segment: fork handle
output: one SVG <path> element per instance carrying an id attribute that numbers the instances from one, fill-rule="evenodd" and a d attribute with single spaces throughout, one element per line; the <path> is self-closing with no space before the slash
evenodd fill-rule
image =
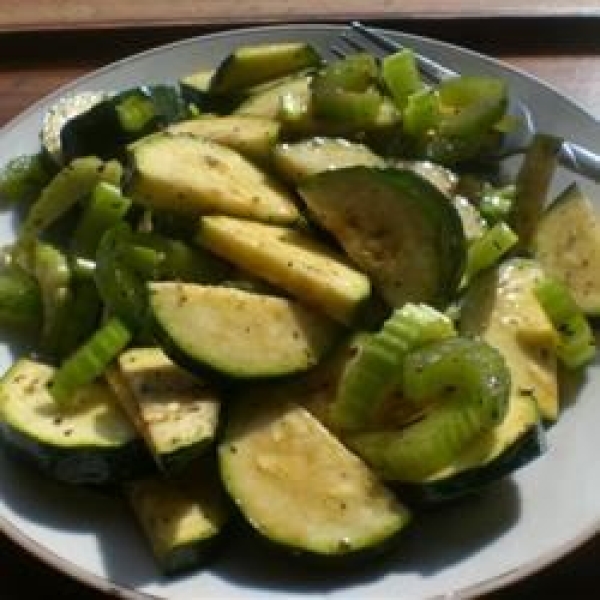
<path id="1" fill-rule="evenodd" d="M 600 183 L 600 155 L 596 154 L 577 144 L 567 141 L 563 141 L 558 156 L 559 163 L 566 168 L 597 183 Z"/>

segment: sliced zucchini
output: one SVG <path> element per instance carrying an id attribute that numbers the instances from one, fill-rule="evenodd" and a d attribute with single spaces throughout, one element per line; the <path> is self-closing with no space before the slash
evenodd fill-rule
<path id="1" fill-rule="evenodd" d="M 600 272 L 600 219 L 591 202 L 577 185 L 573 184 L 566 189 L 540 218 L 532 240 L 532 250 L 534 255 L 548 273 L 564 281 L 570 290 L 580 308 L 589 315 L 600 315 L 600 285 L 597 280 Z"/>
<path id="2" fill-rule="evenodd" d="M 279 136 L 280 125 L 276 120 L 259 117 L 236 115 L 226 116 L 207 116 L 185 121 L 172 125 L 167 129 L 172 133 L 187 133 L 208 139 L 233 149 L 250 159 L 263 163 L 269 160 Z"/>
<path id="3" fill-rule="evenodd" d="M 370 296 L 370 283 L 367 277 L 347 263 L 345 259 L 308 235 L 286 227 L 263 224 L 235 218 L 218 216 L 208 216 L 201 219 L 198 239 L 201 244 L 211 251 L 241 268 L 268 281 L 274 286 L 282 288 L 300 300 L 324 312 L 334 319 L 344 323 L 352 323 Z"/>
<path id="4" fill-rule="evenodd" d="M 167 479 L 159 477 L 143 479 L 126 485 L 126 494 L 139 524 L 149 544 L 160 569 L 166 576 L 198 569 L 206 563 L 227 522 L 229 513 L 224 495 L 219 484 L 217 474 L 203 464 L 194 463 L 182 476 Z"/>
<path id="5" fill-rule="evenodd" d="M 301 102 L 308 103 L 310 98 L 310 86 L 311 76 L 305 73 L 285 78 L 272 84 L 254 90 L 247 99 L 240 103 L 234 113 L 240 115 L 254 116 L 273 119 L 277 119 L 280 113 L 282 103 L 285 98 L 293 98 Z"/>
<path id="6" fill-rule="evenodd" d="M 453 461 L 421 483 L 403 487 L 402 491 L 416 500 L 427 502 L 437 502 L 450 500 L 476 492 L 486 485 L 507 475 L 542 454 L 546 447 L 544 433 L 537 404 L 533 398 L 512 393 L 509 402 L 508 410 L 502 422 L 490 431 L 485 432 L 479 436 Z"/>
<path id="7" fill-rule="evenodd" d="M 409 521 L 409 513 L 363 462 L 350 452 L 304 408 L 277 395 L 270 399 L 259 392 L 253 396 L 246 394 L 233 404 L 224 437 L 218 449 L 220 472 L 226 489 L 248 522 L 259 535 L 295 553 L 336 559 L 384 551 Z"/>
<path id="8" fill-rule="evenodd" d="M 541 306 L 534 293 L 535 286 L 543 277 L 543 271 L 537 262 L 524 259 L 512 259 L 476 279 L 467 290 L 461 311 L 460 329 L 463 334 L 480 336 L 490 344 L 501 351 L 511 372 L 512 394 L 534 397 L 544 420 L 553 421 L 557 418 L 559 407 L 557 376 L 557 363 L 555 350 L 558 342 L 556 331 Z"/>
<path id="9" fill-rule="evenodd" d="M 145 348 L 132 348 L 124 352 L 118 359 L 118 367 L 112 369 L 107 375 L 109 382 L 121 404 L 143 438 L 161 470 L 169 473 L 180 470 L 208 448 L 215 438 L 220 410 L 219 397 L 209 385 L 176 365 L 158 348 L 149 347 Z"/>
<path id="10" fill-rule="evenodd" d="M 149 283 L 150 307 L 160 336 L 167 348 L 192 368 L 208 369 L 237 378 L 255 378 L 285 375 L 306 370 L 316 364 L 338 338 L 338 327 L 330 320 L 289 299 L 247 292 L 239 289 L 169 282 Z"/>
<path id="11" fill-rule="evenodd" d="M 65 124 L 71 119 L 82 114 L 94 106 L 108 98 L 107 92 L 85 91 L 61 98 L 45 113 L 42 126 L 41 137 L 42 146 L 47 155 L 51 157 L 56 164 L 62 165 L 64 158 L 61 143 L 61 132 Z"/>
<path id="12" fill-rule="evenodd" d="M 300 185 L 299 190 L 310 212 L 316 220 L 338 240 L 348 255 L 372 280 L 386 302 L 394 308 L 410 302 L 443 306 L 453 297 L 463 271 L 465 259 L 465 238 L 460 217 L 446 197 L 430 183 L 410 170 L 369 168 L 360 166 L 324 172 L 313 176 Z"/>
<path id="13" fill-rule="evenodd" d="M 312 46 L 303 42 L 282 42 L 240 47 L 223 60 L 212 77 L 209 92 L 219 94 L 238 92 L 277 78 L 282 77 L 308 68 L 320 66 L 321 60 L 320 56 Z"/>
<path id="14" fill-rule="evenodd" d="M 87 110 L 69 120 L 61 129 L 60 138 L 62 153 L 67 160 L 77 157 L 94 155 L 104 159 L 120 157 L 124 154 L 125 146 L 133 141 L 156 131 L 171 123 L 184 119 L 189 115 L 187 107 L 175 88 L 163 84 L 129 89 L 107 98 L 92 106 Z"/>
<path id="15" fill-rule="evenodd" d="M 52 367 L 24 358 L 16 362 L 3 377 L 0 383 L 0 428 L 2 440 L 10 451 L 23 460 L 50 476 L 61 481 L 78 484 L 114 484 L 151 472 L 151 461 L 141 440 L 106 383 L 96 382 L 79 389 L 77 405 L 65 411 L 55 403 L 47 388 L 55 372 Z"/>
<path id="16" fill-rule="evenodd" d="M 281 175 L 293 183 L 297 184 L 307 177 L 327 170 L 360 165 L 366 166 L 381 167 L 385 166 L 385 160 L 374 153 L 365 145 L 348 141 L 342 138 L 329 138 L 319 137 L 292 143 L 283 143 L 276 146 L 274 152 L 274 166 Z"/>
<path id="17" fill-rule="evenodd" d="M 456 174 L 446 167 L 426 160 L 413 161 L 405 160 L 399 160 L 394 162 L 392 166 L 402 169 L 409 169 L 414 171 L 429 181 L 443 193 L 450 197 L 452 196 L 458 184 L 458 178 Z"/>
<path id="18" fill-rule="evenodd" d="M 176 135 L 163 133 L 151 137 L 133 146 L 131 150 L 134 171 L 129 192 L 134 199 L 152 208 L 161 209 L 192 215 L 211 213 L 221 213 L 253 219 L 283 223 L 294 222 L 298 217 L 298 211 L 291 195 L 263 172 L 235 151 L 214 142 L 187 134 Z"/>

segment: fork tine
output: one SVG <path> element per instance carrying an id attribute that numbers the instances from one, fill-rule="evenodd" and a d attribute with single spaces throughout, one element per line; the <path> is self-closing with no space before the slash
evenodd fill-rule
<path id="1" fill-rule="evenodd" d="M 396 52 L 405 49 L 405 46 L 394 40 L 386 36 L 367 27 L 359 21 L 353 21 L 351 24 L 352 29 L 363 36 L 363 37 L 387 52 Z M 458 73 L 420 54 L 413 52 L 419 69 L 424 75 L 434 82 L 439 82 L 446 79 L 457 77 Z M 361 47 L 357 43 L 356 46 Z"/>

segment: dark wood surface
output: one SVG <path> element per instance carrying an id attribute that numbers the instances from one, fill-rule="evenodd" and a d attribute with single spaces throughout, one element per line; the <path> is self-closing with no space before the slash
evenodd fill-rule
<path id="1" fill-rule="evenodd" d="M 192 8 L 201 4 L 211 10 L 244 8 L 232 13 L 236 21 L 244 24 L 250 21 L 249 12 L 256 7 L 257 21 L 282 20 L 286 13 L 266 10 L 269 6 L 290 7 L 299 3 L 253 2 L 181 2 L 177 10 L 165 11 L 176 2 L 146 1 L 147 12 L 134 2 L 33 2 L 0 0 L 0 126 L 41 96 L 62 84 L 107 63 L 152 46 L 199 33 L 219 25 L 218 19 L 199 18 Z M 465 0 L 445 0 L 435 3 L 424 0 L 406 0 L 401 3 L 385 2 L 359 3 L 377 11 L 377 20 L 389 27 L 436 37 L 467 46 L 505 60 L 549 82 L 600 119 L 600 26 L 600 2 L 547 1 L 527 4 L 510 2 L 495 10 L 495 4 Z M 0 534 L 0 600 L 34 600 L 47 599 L 108 600 L 113 598 L 89 588 L 41 563 Z M 546 598 L 590 599 L 600 597 L 600 539 L 599 535 L 554 565 L 525 580 L 486 597 L 495 600 Z M 322 15 L 324 7 L 329 7 L 329 21 L 335 6 L 345 17 L 364 16 L 357 2 L 324 2 L 315 5 L 314 15 Z M 85 12 L 85 6 L 95 5 L 96 13 Z M 63 12 L 51 13 L 49 6 L 60 7 Z M 137 20 L 132 17 L 136 4 L 138 11 Z M 396 16 L 389 7 L 400 7 Z M 30 9 L 39 6 L 38 17 Z M 115 10 L 109 19 L 110 7 Z M 411 7 L 417 11 L 408 15 Z"/>

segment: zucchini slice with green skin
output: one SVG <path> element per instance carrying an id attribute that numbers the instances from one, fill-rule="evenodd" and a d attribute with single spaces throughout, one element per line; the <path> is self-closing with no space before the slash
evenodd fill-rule
<path id="1" fill-rule="evenodd" d="M 274 119 L 278 118 L 281 110 L 282 104 L 284 98 L 292 98 L 301 103 L 308 103 L 311 95 L 310 88 L 311 76 L 303 72 L 302 74 L 284 78 L 271 84 L 267 84 L 259 89 L 250 90 L 250 94 L 247 99 L 240 103 L 233 114 L 267 118 Z"/>
<path id="2" fill-rule="evenodd" d="M 321 58 L 315 49 L 310 45 L 303 42 L 282 42 L 240 47 L 223 60 L 212 77 L 209 89 L 211 93 L 222 94 L 242 91 L 262 83 L 278 78 L 309 68 L 313 68 L 321 65 Z"/>
<path id="3" fill-rule="evenodd" d="M 158 477 L 142 479 L 126 485 L 126 494 L 138 522 L 148 542 L 159 567 L 165 575 L 172 575 L 197 569 L 203 566 L 209 558 L 227 523 L 229 515 L 227 500 L 222 490 L 216 473 L 202 464 L 193 463 L 181 476 L 169 479 Z"/>
<path id="4" fill-rule="evenodd" d="M 220 401 L 215 391 L 196 376 L 189 373 L 174 363 L 159 348 L 147 347 L 143 348 L 130 348 L 120 355 L 117 366 L 109 371 L 107 378 L 116 396 L 143 438 L 159 467 L 162 471 L 170 473 L 181 470 L 194 459 L 205 452 L 215 439 L 220 411 Z"/>
<path id="5" fill-rule="evenodd" d="M 597 280 L 600 272 L 600 218 L 591 202 L 577 185 L 573 184 L 564 191 L 542 215 L 537 225 L 532 242 L 532 252 L 547 273 L 564 281 L 581 309 L 588 315 L 600 315 L 600 285 Z"/>
<path id="6" fill-rule="evenodd" d="M 489 431 L 483 433 L 464 449 L 455 460 L 422 482 L 402 487 L 402 493 L 418 502 L 432 503 L 443 502 L 474 493 L 490 483 L 508 475 L 542 454 L 546 448 L 546 442 L 538 408 L 533 398 L 512 393 L 509 402 L 507 413 L 501 423 Z"/>
<path id="7" fill-rule="evenodd" d="M 393 307 L 399 307 L 408 302 L 423 303 L 441 307 L 451 300 L 458 286 L 465 264 L 465 238 L 461 221 L 457 211 L 443 194 L 430 183 L 410 170 L 369 168 L 359 166 L 324 172 L 309 178 L 300 185 L 299 190 L 310 212 L 316 220 L 338 240 L 348 255 L 372 280 L 386 302 Z"/>
<path id="8" fill-rule="evenodd" d="M 208 139 L 233 149 L 250 159 L 261 163 L 265 163 L 270 160 L 274 148 L 279 137 L 281 126 L 276 120 L 267 118 L 242 115 L 229 115 L 225 116 L 202 116 L 198 118 L 179 122 L 169 127 L 168 131 L 172 133 L 187 133 Z"/>
<path id="9" fill-rule="evenodd" d="M 55 372 L 52 367 L 27 359 L 20 359 L 9 370 L 0 381 L 0 426 L 1 438 L 11 453 L 55 479 L 72 484 L 113 485 L 152 472 L 152 462 L 141 440 L 106 383 L 95 382 L 79 390 L 77 405 L 65 411 L 56 404 L 47 388 Z"/>
<path id="10" fill-rule="evenodd" d="M 60 99 L 52 106 L 48 110 L 44 115 L 41 134 L 41 138 L 42 146 L 46 154 L 58 165 L 63 164 L 64 160 L 61 141 L 61 132 L 66 123 L 70 120 L 80 115 L 108 98 L 107 92 L 89 91 L 83 91 Z"/>
<path id="11" fill-rule="evenodd" d="M 319 137 L 292 143 L 282 143 L 275 146 L 273 158 L 275 168 L 286 179 L 295 184 L 299 183 L 306 178 L 326 170 L 341 168 L 360 165 L 364 166 L 385 167 L 385 161 L 369 149 L 366 145 L 346 140 L 342 138 L 329 138 Z"/>
<path id="12" fill-rule="evenodd" d="M 236 151 L 211 141 L 193 135 L 161 133 L 145 139 L 131 147 L 133 173 L 128 195 L 151 208 L 168 210 L 193 216 L 212 213 L 217 213 L 277 223 L 294 223 L 298 218 L 298 212 L 291 194 Z"/>
<path id="13" fill-rule="evenodd" d="M 192 370 L 208 370 L 235 378 L 257 378 L 281 376 L 303 371 L 315 365 L 338 339 L 339 328 L 334 322 L 294 301 L 284 298 L 247 292 L 240 289 L 169 282 L 150 282 L 148 286 L 150 297 L 150 306 L 159 338 L 164 341 L 165 349 Z"/>
<path id="14" fill-rule="evenodd" d="M 512 393 L 533 397 L 536 401 L 543 419 L 552 422 L 558 417 L 559 403 L 556 350 L 558 342 L 557 333 L 535 295 L 535 286 L 545 277 L 542 268 L 536 261 L 525 259 L 511 259 L 476 278 L 468 288 L 462 303 L 459 330 L 463 335 L 478 336 L 502 352 L 511 373 Z"/>
<path id="15" fill-rule="evenodd" d="M 199 243 L 219 256 L 233 263 L 242 269 L 266 280 L 274 286 L 282 288 L 300 300 L 338 321 L 348 324 L 355 321 L 364 305 L 370 299 L 371 285 L 366 276 L 347 263 L 345 258 L 305 233 L 285 227 L 220 216 L 205 216 L 200 221 Z"/>
<path id="16" fill-rule="evenodd" d="M 391 544 L 410 519 L 409 513 L 361 460 L 348 450 L 304 408 L 278 396 L 267 398 L 260 392 L 241 397 L 233 404 L 223 440 L 218 449 L 220 471 L 225 488 L 245 518 L 258 534 L 293 553 L 337 560 L 383 551 Z"/>

